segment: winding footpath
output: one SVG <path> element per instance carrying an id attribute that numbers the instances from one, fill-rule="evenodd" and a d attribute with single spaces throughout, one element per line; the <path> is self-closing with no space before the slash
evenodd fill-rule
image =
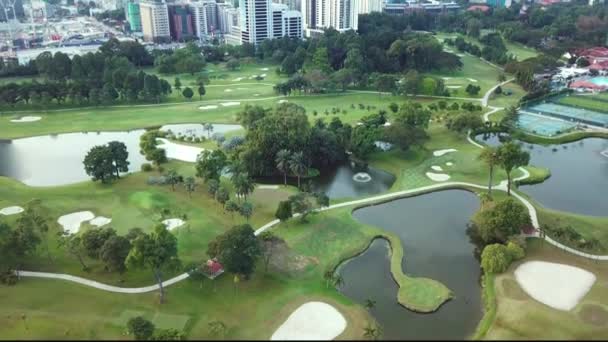
<path id="1" fill-rule="evenodd" d="M 414 196 L 440 190 L 463 188 L 471 188 L 485 190 L 487 186 L 464 182 L 445 182 L 412 189 L 393 192 L 361 199 L 339 203 L 315 210 L 321 212 L 351 206 L 366 205 L 371 203 Z M 114 286 L 67 274 L 25 271 L 20 270 L 15 273 L 20 277 L 28 277 L 54 279 L 69 281 L 110 292 L 126 294 L 138 294 L 151 292 L 159 289 L 158 284 L 135 288 L 127 288 Z M 553 245 L 565 251 L 575 255 L 595 260 L 608 261 L 608 255 L 594 255 L 582 252 L 564 245 L 540 233 L 540 225 L 535 207 L 524 197 L 512 190 L 511 194 L 516 198 L 528 209 L 535 232 L 524 236 L 529 237 L 541 238 Z M 487 92 L 481 100 L 484 107 L 488 107 L 492 110 L 484 114 L 484 120 L 488 120 L 489 115 L 503 109 L 487 106 L 488 98 L 496 88 L 514 80 L 510 79 L 495 86 Z M 188 272 L 162 282 L 164 288 L 189 278 Z M 270 229 L 279 224 L 280 220 L 276 219 L 267 223 L 255 231 L 256 236 Z M 494 190 L 507 192 L 507 180 L 502 180 L 499 185 L 493 187 Z M 521 166 L 519 170 L 524 174 L 512 181 L 524 180 L 530 176 L 529 172 Z M 470 143 L 480 148 L 484 148 L 484 146 L 474 141 L 468 132 L 467 139 Z M 294 217 L 301 216 L 297 212 Z"/>

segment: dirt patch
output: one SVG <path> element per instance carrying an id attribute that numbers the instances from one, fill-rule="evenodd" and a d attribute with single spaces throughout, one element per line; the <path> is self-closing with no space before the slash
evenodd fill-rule
<path id="1" fill-rule="evenodd" d="M 283 273 L 292 274 L 296 274 L 304 270 L 311 265 L 316 265 L 320 262 L 316 258 L 299 254 L 290 249 L 288 245 L 283 241 L 274 242 L 273 253 L 270 262 L 270 268 Z"/>
<path id="2" fill-rule="evenodd" d="M 528 299 L 528 297 L 521 287 L 517 283 L 514 279 L 508 278 L 504 278 L 501 283 L 503 291 L 505 296 L 511 299 L 518 300 L 524 300 Z"/>
<path id="3" fill-rule="evenodd" d="M 600 326 L 605 326 L 608 322 L 608 311 L 602 306 L 594 304 L 586 304 L 579 310 L 578 314 L 579 318 L 584 322 L 588 324 Z"/>

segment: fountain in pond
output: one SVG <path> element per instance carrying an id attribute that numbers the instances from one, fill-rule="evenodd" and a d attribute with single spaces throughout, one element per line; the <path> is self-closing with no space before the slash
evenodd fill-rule
<path id="1" fill-rule="evenodd" d="M 357 182 L 364 183 L 370 182 L 372 179 L 370 175 L 368 173 L 364 172 L 358 172 L 353 176 L 353 180 Z"/>

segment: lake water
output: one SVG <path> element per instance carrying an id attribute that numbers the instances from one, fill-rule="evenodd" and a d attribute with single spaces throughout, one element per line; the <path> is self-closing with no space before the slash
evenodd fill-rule
<path id="1" fill-rule="evenodd" d="M 551 177 L 540 184 L 521 186 L 520 190 L 526 193 L 546 207 L 558 210 L 596 216 L 608 216 L 608 201 L 606 201 L 606 193 L 608 193 L 608 158 L 601 153 L 608 150 L 608 139 L 594 138 L 588 138 L 575 142 L 558 145 L 543 145 L 523 143 L 524 148 L 531 154 L 530 164 L 535 166 L 549 168 L 551 172 Z M 497 135 L 482 135 L 475 136 L 477 140 L 496 147 L 500 142 Z"/>
<path id="2" fill-rule="evenodd" d="M 366 299 L 376 300 L 376 304 L 371 313 L 382 327 L 385 339 L 465 339 L 473 333 L 482 315 L 482 307 L 479 282 L 480 270 L 479 264 L 474 255 L 475 246 L 470 243 L 465 231 L 470 218 L 479 207 L 479 202 L 476 195 L 463 190 L 448 190 L 410 198 L 401 199 L 374 206 L 356 210 L 352 215 L 360 222 L 378 227 L 398 235 L 404 247 L 403 270 L 407 275 L 428 277 L 442 282 L 454 292 L 455 298 L 442 305 L 437 312 L 426 314 L 414 313 L 397 303 L 397 286 L 390 273 L 388 242 L 382 239 L 375 240 L 367 251 L 343 264 L 337 269 L 344 279 L 344 285 L 339 291 L 363 305 Z"/>

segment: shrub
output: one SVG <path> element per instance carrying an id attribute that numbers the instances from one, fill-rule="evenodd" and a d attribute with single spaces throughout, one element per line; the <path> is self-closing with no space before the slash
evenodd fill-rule
<path id="1" fill-rule="evenodd" d="M 509 241 L 506 247 L 507 251 L 510 256 L 512 260 L 518 260 L 522 259 L 525 255 L 525 250 L 519 245 L 511 241 Z"/>
<path id="2" fill-rule="evenodd" d="M 511 256 L 509 252 L 505 246 L 501 244 L 492 244 L 486 246 L 483 250 L 481 256 L 481 266 L 484 271 L 488 273 L 501 273 L 505 271 L 509 266 L 512 260 Z"/>
<path id="3" fill-rule="evenodd" d="M 149 172 L 152 171 L 153 168 L 151 164 L 149 163 L 143 163 L 141 166 L 141 171 L 145 172 Z"/>

